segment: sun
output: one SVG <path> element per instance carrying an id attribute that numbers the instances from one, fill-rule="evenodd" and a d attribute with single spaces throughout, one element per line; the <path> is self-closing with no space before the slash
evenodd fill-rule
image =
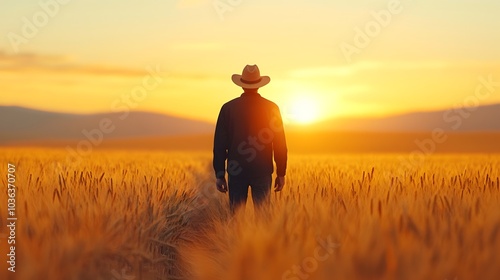
<path id="1" fill-rule="evenodd" d="M 310 124 L 318 120 L 319 114 L 319 106 L 316 100 L 306 96 L 303 96 L 292 99 L 286 108 L 285 116 L 288 121 L 292 123 L 301 124 Z"/>

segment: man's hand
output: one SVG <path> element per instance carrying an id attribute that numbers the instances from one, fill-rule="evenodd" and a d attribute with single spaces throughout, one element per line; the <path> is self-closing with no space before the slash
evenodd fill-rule
<path id="1" fill-rule="evenodd" d="M 285 184 L 285 177 L 283 176 L 278 176 L 280 177 L 276 177 L 275 181 L 275 185 L 274 190 L 276 192 L 280 192 L 283 188 Z"/>
<path id="2" fill-rule="evenodd" d="M 228 190 L 227 182 L 226 182 L 225 178 L 217 178 L 216 184 L 217 190 L 223 193 L 226 193 Z"/>

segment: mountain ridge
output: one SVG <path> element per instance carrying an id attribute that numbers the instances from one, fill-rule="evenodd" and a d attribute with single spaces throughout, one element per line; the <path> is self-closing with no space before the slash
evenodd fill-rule
<path id="1" fill-rule="evenodd" d="M 215 125 L 208 122 L 146 111 L 114 112 L 108 112 L 85 114 L 78 114 L 59 112 L 54 112 L 17 106 L 0 106 L 0 132 L 0 143 L 6 143 L 14 141 L 21 141 L 85 139 L 102 134 L 104 138 L 115 139 L 173 136 L 207 134 L 213 133 Z M 476 107 L 422 112 L 412 112 L 385 117 L 371 118 L 351 118 L 333 119 L 303 127 L 296 125 L 286 125 L 288 130 L 363 132 L 422 132 L 440 129 L 444 131 L 469 132 L 489 131 L 494 132 L 500 132 L 500 104 L 493 104 Z"/>
<path id="2" fill-rule="evenodd" d="M 475 107 L 455 108 L 444 110 L 440 110 L 424 112 L 411 112 L 383 117 L 371 118 L 345 118 L 329 120 L 324 121 L 315 125 L 314 128 L 319 129 L 323 128 L 329 131 L 353 131 L 376 132 L 413 132 L 432 131 L 436 129 L 441 129 L 445 131 L 471 132 L 478 131 L 500 131 L 500 104 L 492 104 Z"/>
<path id="3" fill-rule="evenodd" d="M 188 135 L 212 132 L 214 125 L 206 122 L 144 111 L 116 112 L 85 114 L 77 114 L 46 111 L 17 106 L 0 106 L 0 119 L 5 121 L 0 122 L 0 143 L 13 141 L 59 139 L 86 139 L 88 135 L 102 133 L 105 138 L 125 138 L 182 135 Z"/>

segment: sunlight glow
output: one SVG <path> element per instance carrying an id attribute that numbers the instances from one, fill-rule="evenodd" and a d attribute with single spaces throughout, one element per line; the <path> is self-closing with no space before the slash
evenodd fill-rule
<path id="1" fill-rule="evenodd" d="M 293 123 L 302 124 L 309 124 L 314 122 L 318 120 L 319 115 L 319 107 L 317 101 L 309 97 L 302 96 L 294 99 L 290 102 L 288 106 L 286 106 L 284 116 L 286 121 Z"/>

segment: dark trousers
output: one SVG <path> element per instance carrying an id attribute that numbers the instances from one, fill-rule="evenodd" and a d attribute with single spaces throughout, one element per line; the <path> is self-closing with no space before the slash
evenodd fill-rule
<path id="1" fill-rule="evenodd" d="M 256 209 L 265 204 L 269 201 L 270 192 L 272 183 L 272 175 L 268 175 L 259 177 L 247 178 L 240 176 L 229 176 L 228 184 L 229 192 L 230 207 L 233 212 L 239 207 L 245 205 L 247 200 L 248 194 L 248 188 L 250 185 L 251 189 L 253 202 Z"/>

